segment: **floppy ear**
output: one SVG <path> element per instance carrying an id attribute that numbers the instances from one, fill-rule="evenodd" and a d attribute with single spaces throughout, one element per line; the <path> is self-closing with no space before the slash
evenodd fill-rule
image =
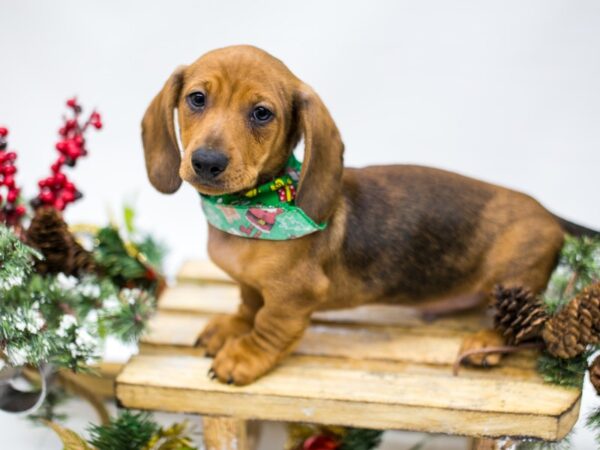
<path id="1" fill-rule="evenodd" d="M 320 98 L 308 85 L 302 85 L 298 97 L 299 124 L 303 132 L 305 147 L 304 157 L 296 200 L 296 205 L 302 209 L 315 222 L 320 223 L 328 219 L 332 212 L 341 191 L 341 181 L 343 169 L 343 156 L 344 146 L 339 132 L 329 112 Z"/>
<path id="2" fill-rule="evenodd" d="M 144 150 L 146 167 L 149 179 L 153 186 L 162 193 L 174 193 L 180 186 L 182 181 L 179 175 L 179 169 L 181 158 L 175 131 L 174 118 L 174 110 L 178 102 L 183 82 L 183 72 L 186 67 L 180 66 L 169 78 L 162 89 L 152 101 L 146 112 L 142 121 L 142 138 Z"/>

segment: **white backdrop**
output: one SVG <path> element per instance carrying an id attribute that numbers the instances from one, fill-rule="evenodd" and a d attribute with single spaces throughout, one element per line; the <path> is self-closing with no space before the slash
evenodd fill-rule
<path id="1" fill-rule="evenodd" d="M 195 193 L 185 185 L 175 196 L 164 196 L 152 190 L 145 176 L 138 124 L 150 100 L 177 64 L 188 63 L 210 49 L 243 42 L 260 46 L 283 60 L 299 76 L 318 91 L 331 110 L 345 139 L 347 165 L 358 166 L 376 163 L 407 162 L 437 166 L 523 190 L 535 196 L 557 214 L 600 229 L 600 208 L 598 204 L 598 171 L 600 167 L 600 3 L 593 1 L 379 1 L 203 1 L 195 0 L 161 2 L 104 0 L 100 2 L 0 0 L 0 123 L 11 128 L 10 142 L 20 153 L 18 180 L 29 194 L 35 192 L 35 181 L 48 172 L 65 99 L 76 93 L 86 107 L 97 106 L 104 116 L 105 130 L 89 137 L 90 157 L 82 160 L 72 176 L 87 198 L 68 210 L 68 221 L 104 222 L 108 205 L 116 211 L 125 199 L 135 199 L 141 226 L 164 238 L 172 250 L 168 268 L 171 273 L 184 257 L 205 257 L 206 228 Z"/>
<path id="2" fill-rule="evenodd" d="M 90 157 L 82 160 L 72 176 L 87 197 L 68 211 L 68 220 L 101 222 L 107 219 L 107 205 L 116 210 L 125 199 L 136 199 L 140 225 L 163 237 L 171 249 L 170 270 L 183 258 L 205 256 L 206 227 L 194 191 L 185 185 L 175 196 L 164 196 L 152 190 L 145 176 L 138 125 L 149 101 L 177 64 L 188 63 L 212 48 L 239 43 L 250 43 L 271 51 L 321 94 L 344 135 L 347 165 L 358 166 L 375 163 L 414 162 L 449 169 L 530 192 L 555 212 L 600 229 L 597 178 L 600 161 L 600 4 L 596 2 L 549 1 L 459 2 L 432 1 L 408 2 L 239 1 L 235 2 L 172 1 L 168 2 L 128 1 L 81 2 L 76 0 L 44 2 L 0 0 L 0 123 L 11 127 L 11 145 L 18 149 L 21 159 L 18 180 L 29 194 L 35 191 L 35 181 L 48 172 L 64 100 L 75 93 L 88 108 L 95 106 L 104 114 L 105 130 L 89 137 Z"/>

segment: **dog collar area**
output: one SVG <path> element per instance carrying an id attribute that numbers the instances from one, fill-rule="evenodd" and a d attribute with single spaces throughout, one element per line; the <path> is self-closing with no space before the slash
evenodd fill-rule
<path id="1" fill-rule="evenodd" d="M 326 228 L 327 223 L 317 224 L 300 208 L 295 205 L 296 192 L 301 170 L 301 164 L 292 154 L 283 171 L 282 175 L 243 194 L 236 195 L 230 194 L 212 196 L 200 194 L 203 211 L 208 221 L 213 227 L 230 234 L 246 238 L 272 240 L 289 240 L 299 238 Z"/>

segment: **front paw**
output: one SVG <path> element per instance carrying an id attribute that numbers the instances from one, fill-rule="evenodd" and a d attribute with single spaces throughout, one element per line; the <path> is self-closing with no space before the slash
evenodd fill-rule
<path id="1" fill-rule="evenodd" d="M 245 385 L 251 383 L 274 367 L 279 358 L 279 353 L 266 351 L 261 348 L 255 343 L 254 338 L 250 333 L 241 337 L 234 339 L 229 339 L 225 345 L 219 352 L 216 357 L 211 368 L 210 375 L 217 378 L 222 382 L 238 385 Z"/>
<path id="2" fill-rule="evenodd" d="M 229 338 L 235 338 L 241 336 L 250 332 L 252 325 L 247 321 L 241 317 L 236 315 L 223 315 L 212 318 L 205 327 L 198 340 L 198 344 L 205 347 L 207 356 L 215 356 Z"/>

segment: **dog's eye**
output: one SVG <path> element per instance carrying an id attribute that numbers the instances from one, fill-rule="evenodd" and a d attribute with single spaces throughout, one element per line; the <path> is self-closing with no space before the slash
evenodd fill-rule
<path id="1" fill-rule="evenodd" d="M 253 110 L 252 115 L 252 119 L 259 123 L 263 124 L 267 122 L 273 117 L 273 113 L 268 109 L 267 108 L 262 106 L 258 106 Z"/>
<path id="2" fill-rule="evenodd" d="M 201 92 L 193 92 L 187 96 L 187 100 L 189 105 L 193 110 L 197 110 L 202 109 L 205 105 L 205 95 Z"/>

